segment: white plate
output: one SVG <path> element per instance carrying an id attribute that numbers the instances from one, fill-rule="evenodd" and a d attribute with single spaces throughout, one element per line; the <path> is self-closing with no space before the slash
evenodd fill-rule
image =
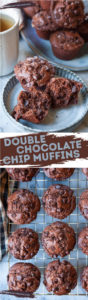
<path id="1" fill-rule="evenodd" d="M 72 131 L 74 127 L 75 127 L 82 121 L 86 114 L 88 110 L 88 97 L 87 88 L 83 81 L 77 76 L 73 72 L 60 68 L 56 68 L 57 72 L 57 75 L 63 77 L 82 82 L 83 86 L 80 93 L 79 94 L 79 100 L 77 105 L 73 105 L 66 107 L 68 108 L 60 109 L 52 109 L 50 110 L 48 115 L 45 119 L 44 121 L 39 124 L 34 124 L 30 122 L 23 120 L 19 120 L 17 123 L 17 121 L 13 119 L 11 115 L 14 108 L 17 103 L 17 98 L 19 93 L 22 89 L 21 85 L 20 84 L 15 77 L 15 76 L 10 79 L 7 84 L 4 90 L 3 99 L 3 107 L 5 112 L 11 120 L 15 125 L 19 124 L 19 128 L 32 130 L 32 132 L 41 132 L 39 131 L 46 132 L 53 132 Z"/>

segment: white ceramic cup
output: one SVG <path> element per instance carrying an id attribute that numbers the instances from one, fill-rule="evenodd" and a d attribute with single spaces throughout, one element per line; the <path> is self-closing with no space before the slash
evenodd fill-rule
<path id="1" fill-rule="evenodd" d="M 14 69 L 14 67 L 16 63 L 18 58 L 19 42 L 19 21 L 18 14 L 16 9 L 7 9 L 5 10 L 1 10 L 0 13 L 0 18 L 3 18 L 7 20 L 12 20 L 13 24 L 8 30 L 0 32 L 0 76 L 4 76 L 11 73 Z"/>

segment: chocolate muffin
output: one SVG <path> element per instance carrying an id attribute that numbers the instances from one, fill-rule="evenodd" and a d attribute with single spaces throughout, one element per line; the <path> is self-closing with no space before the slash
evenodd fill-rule
<path id="1" fill-rule="evenodd" d="M 38 0 L 27 0 L 25 1 L 27 2 L 31 1 L 30 2 L 31 5 L 28 7 L 26 7 L 23 9 L 27 16 L 31 18 L 37 13 L 39 12 L 41 8 Z M 23 1 L 24 3 L 24 0 L 21 0 L 21 3 Z"/>
<path id="2" fill-rule="evenodd" d="M 50 11 L 51 1 L 53 0 L 40 0 L 40 5 L 42 9 L 49 12 Z"/>
<path id="3" fill-rule="evenodd" d="M 33 221 L 37 217 L 37 213 L 40 209 L 40 202 L 39 198 L 30 191 L 25 189 L 20 189 L 12 193 L 8 198 L 8 202 L 7 200 L 8 205 L 7 214 L 10 220 L 11 220 L 16 224 L 28 224 Z"/>
<path id="4" fill-rule="evenodd" d="M 42 242 L 45 252 L 47 252 L 48 255 L 52 257 L 57 257 L 59 254 L 62 258 L 63 257 L 69 254 L 71 250 L 73 250 L 74 247 L 76 242 L 75 233 L 72 227 L 71 227 L 67 224 L 58 221 L 54 223 L 53 223 L 45 228 L 42 234 Z"/>
<path id="5" fill-rule="evenodd" d="M 79 234 L 78 241 L 78 245 L 80 249 L 81 247 L 82 252 L 86 254 L 87 256 L 88 254 L 88 227 L 84 227 L 86 228 L 83 228 L 81 232 Z"/>
<path id="6" fill-rule="evenodd" d="M 86 43 L 87 41 L 88 43 L 88 14 L 86 14 L 84 20 L 84 22 L 78 27 L 78 31 L 81 36 L 82 36 Z"/>
<path id="7" fill-rule="evenodd" d="M 34 230 L 27 228 L 21 228 L 19 229 L 18 229 L 10 235 L 9 239 L 8 240 L 8 249 L 11 254 L 17 259 L 24 260 L 30 259 L 37 254 L 38 250 L 39 250 L 39 246 L 38 235 Z"/>
<path id="8" fill-rule="evenodd" d="M 55 67 L 53 66 L 47 61 L 43 59 L 41 59 L 36 56 L 34 57 L 29 57 L 23 62 L 18 63 L 15 67 L 14 71 L 15 71 L 16 78 L 19 80 L 22 86 L 26 91 L 30 92 L 31 87 L 35 87 L 44 89 L 49 81 L 55 74 Z"/>
<path id="9" fill-rule="evenodd" d="M 74 267 L 68 261 L 64 261 L 60 262 L 61 261 L 57 260 L 49 263 L 46 268 L 44 274 L 44 283 L 46 287 L 46 288 L 49 292 L 53 292 L 53 294 L 60 295 L 65 295 L 69 293 L 72 289 L 74 289 L 77 283 L 77 273 Z"/>
<path id="10" fill-rule="evenodd" d="M 88 189 L 83 192 L 82 193 L 80 196 L 79 207 L 81 212 L 84 217 L 88 220 Z"/>
<path id="11" fill-rule="evenodd" d="M 78 102 L 78 98 L 80 89 L 82 88 L 82 84 L 78 82 L 64 78 L 59 77 L 55 77 L 51 79 L 48 85 L 48 89 L 52 100 L 52 103 L 53 107 L 57 108 L 61 107 L 65 107 L 72 104 L 77 104 Z"/>
<path id="12" fill-rule="evenodd" d="M 74 170 L 74 168 L 45 168 L 43 169 L 46 176 L 53 179 L 59 180 L 63 180 L 68 178 L 73 174 Z"/>
<path id="13" fill-rule="evenodd" d="M 50 108 L 51 102 L 51 98 L 46 91 L 37 90 L 36 88 L 31 88 L 30 91 L 31 92 L 21 91 L 18 97 L 18 103 L 16 107 L 14 109 L 13 113 L 13 117 L 17 120 L 19 120 L 21 118 L 30 122 L 38 124 L 39 123 L 45 119 L 45 118 L 48 114 Z"/>
<path id="14" fill-rule="evenodd" d="M 86 290 L 88 293 L 88 266 L 86 266 L 86 268 L 85 266 L 81 275 L 81 280 L 82 288 Z"/>
<path id="15" fill-rule="evenodd" d="M 8 168 L 6 169 L 9 175 L 13 180 L 20 181 L 24 182 L 32 180 L 32 179 L 37 173 L 39 169 L 37 168 Z"/>
<path id="16" fill-rule="evenodd" d="M 10 267 L 9 274 L 7 277 L 8 284 L 9 288 L 9 290 L 13 291 L 26 292 L 32 293 L 36 291 L 38 289 L 40 282 L 40 277 L 41 277 L 39 269 L 34 265 L 29 263 L 17 263 Z"/>
<path id="17" fill-rule="evenodd" d="M 67 186 L 59 184 L 60 185 L 53 185 L 48 188 L 45 192 L 42 199 L 43 203 L 43 206 L 46 213 L 51 216 L 55 218 L 62 219 L 66 218 L 66 217 L 72 213 L 76 206 L 76 199 L 72 190 Z"/>
<path id="18" fill-rule="evenodd" d="M 82 171 L 87 178 L 88 180 L 88 168 L 82 168 Z"/>
<path id="19" fill-rule="evenodd" d="M 79 25 L 83 22 L 84 16 L 84 6 L 82 1 L 80 0 L 61 0 L 57 1 L 52 1 L 51 4 L 51 13 L 53 21 L 58 25 L 58 28 L 75 29 L 76 29 L 78 25 Z"/>
<path id="20" fill-rule="evenodd" d="M 50 33 L 51 32 L 56 31 L 57 29 L 57 25 L 55 25 L 55 24 L 52 20 L 51 16 L 48 12 L 44 11 L 42 11 L 40 12 L 35 15 L 34 16 L 32 20 L 32 25 L 36 30 L 36 31 L 40 38 L 47 39 L 49 39 Z"/>
<path id="21" fill-rule="evenodd" d="M 54 32 L 50 36 L 50 40 L 52 48 L 52 50 L 55 56 L 60 59 L 65 60 L 71 60 L 75 58 L 79 53 L 79 52 L 82 48 L 84 44 L 84 40 L 83 39 L 79 34 L 78 32 L 68 31 L 62 30 Z"/>

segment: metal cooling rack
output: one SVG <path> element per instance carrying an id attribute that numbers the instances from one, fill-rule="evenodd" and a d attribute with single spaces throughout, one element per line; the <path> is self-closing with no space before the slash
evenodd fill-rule
<path id="1" fill-rule="evenodd" d="M 19 183 L 19 188 L 24 188 L 29 189 L 39 196 L 39 198 L 41 201 L 41 209 L 37 216 L 36 220 L 34 220 L 31 224 L 27 225 L 20 225 L 20 226 L 13 224 L 12 226 L 10 222 L 9 221 L 9 225 L 8 232 L 9 234 L 14 231 L 18 228 L 23 227 L 28 227 L 33 229 L 38 232 L 40 241 L 40 247 L 39 251 L 35 257 L 30 260 L 24 261 L 26 262 L 30 262 L 38 266 L 41 272 L 41 281 L 39 289 L 35 292 L 36 297 L 37 296 L 47 296 L 51 294 L 52 296 L 52 293 L 48 293 L 43 283 L 43 275 L 45 266 L 51 261 L 54 260 L 45 253 L 41 244 L 41 234 L 44 228 L 49 224 L 58 220 L 47 215 L 44 211 L 42 204 L 42 197 L 44 192 L 49 186 L 53 184 L 60 183 L 68 185 L 69 187 L 73 189 L 76 196 L 76 208 L 71 215 L 66 218 L 67 219 L 62 220 L 62 222 L 66 222 L 74 228 L 76 235 L 76 240 L 78 239 L 78 234 L 82 228 L 83 228 L 88 225 L 88 223 L 84 217 L 81 214 L 79 210 L 78 204 L 80 195 L 84 190 L 88 188 L 88 180 L 87 180 L 85 175 L 82 173 L 81 169 L 75 169 L 75 170 L 72 176 L 66 180 L 62 181 L 57 181 L 50 179 L 44 175 L 43 170 L 40 170 L 36 177 L 33 178 L 31 182 L 23 183 Z M 67 260 L 72 264 L 73 264 L 77 271 L 78 277 L 77 285 L 75 289 L 71 291 L 70 295 L 76 296 L 79 295 L 83 295 L 87 296 L 88 294 L 85 290 L 82 289 L 80 281 L 80 274 L 82 270 L 82 268 L 88 265 L 88 260 L 87 262 L 88 257 L 84 254 L 82 252 L 77 246 L 77 241 L 76 245 L 69 255 L 62 259 L 59 256 L 60 260 L 66 259 Z M 19 261 L 15 259 L 15 258 L 8 253 L 8 273 L 9 271 L 9 267 L 13 265 L 15 263 Z M 9 188 L 8 193 L 9 195 L 11 192 Z"/>

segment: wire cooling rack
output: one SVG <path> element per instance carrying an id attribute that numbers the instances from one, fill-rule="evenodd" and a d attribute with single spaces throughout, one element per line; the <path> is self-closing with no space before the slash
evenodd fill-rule
<path id="1" fill-rule="evenodd" d="M 53 222 L 57 221 L 57 219 L 49 216 L 45 213 L 42 204 L 42 197 L 44 192 L 50 185 L 58 183 L 65 184 L 74 190 L 74 192 L 76 196 L 76 208 L 71 215 L 66 218 L 67 219 L 62 220 L 62 222 L 66 222 L 74 228 L 76 235 L 76 244 L 74 249 L 70 253 L 70 254 L 62 259 L 58 257 L 62 262 L 63 259 L 67 260 L 72 264 L 73 264 L 77 271 L 78 277 L 77 285 L 75 289 L 71 291 L 72 292 L 68 295 L 72 295 L 76 296 L 79 295 L 83 295 L 87 296 L 88 294 L 85 290 L 82 289 L 80 281 L 80 275 L 82 271 L 83 267 L 87 266 L 88 265 L 87 256 L 79 249 L 77 245 L 78 235 L 82 228 L 83 228 L 88 225 L 88 223 L 84 217 L 81 214 L 79 210 L 78 204 L 80 195 L 84 190 L 88 188 L 88 180 L 87 180 L 85 175 L 83 174 L 81 169 L 75 169 L 75 170 L 72 176 L 66 180 L 62 181 L 57 181 L 50 179 L 44 175 L 44 174 L 43 170 L 39 170 L 41 171 L 33 178 L 31 182 L 29 182 L 19 183 L 18 189 L 19 188 L 24 188 L 29 189 L 39 196 L 38 197 L 41 201 L 41 207 L 40 211 L 37 216 L 36 220 L 34 220 L 31 224 L 23 225 L 17 226 L 19 225 L 12 224 L 9 222 L 8 234 L 10 235 L 10 233 L 21 227 L 28 227 L 33 229 L 38 232 L 39 236 L 40 243 L 40 247 L 39 251 L 35 257 L 30 260 L 24 261 L 26 262 L 30 262 L 38 266 L 41 272 L 41 281 L 39 289 L 35 292 L 36 297 L 37 296 L 44 296 L 52 294 L 53 293 L 48 293 L 43 283 L 44 269 L 47 264 L 54 259 L 53 259 L 47 255 L 43 249 L 41 242 L 41 234 L 44 228 L 49 224 Z M 18 260 L 8 253 L 8 271 L 9 273 L 9 269 L 14 263 L 18 262 Z M 8 194 L 8 196 L 11 192 L 10 189 L 9 187 Z M 10 177 L 8 180 L 10 180 L 11 181 Z"/>

